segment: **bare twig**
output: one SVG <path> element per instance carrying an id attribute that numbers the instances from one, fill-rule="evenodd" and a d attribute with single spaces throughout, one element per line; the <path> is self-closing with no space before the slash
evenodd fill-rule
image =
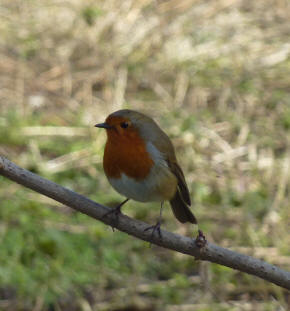
<path id="1" fill-rule="evenodd" d="M 113 215 L 108 215 L 108 217 L 102 217 L 108 212 L 108 208 L 57 184 L 19 167 L 4 157 L 0 155 L 0 174 L 22 185 L 56 200 L 76 210 L 138 238 L 163 247 L 193 256 L 198 259 L 213 262 L 251 274 L 290 290 L 290 273 L 275 266 L 262 261 L 218 246 L 208 242 L 202 249 L 198 248 L 195 244 L 195 240 L 193 239 L 162 230 L 162 239 L 159 235 L 151 236 L 151 232 L 145 231 L 148 226 L 148 224 L 128 217 L 122 214 L 118 216 L 118 223 Z"/>

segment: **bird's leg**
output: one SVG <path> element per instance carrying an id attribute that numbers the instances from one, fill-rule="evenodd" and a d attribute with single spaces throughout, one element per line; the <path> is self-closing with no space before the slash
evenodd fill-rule
<path id="1" fill-rule="evenodd" d="M 122 202 L 116 207 L 112 209 L 111 209 L 103 215 L 103 219 L 104 218 L 111 214 L 115 214 L 116 217 L 116 219 L 121 212 L 121 207 L 130 199 L 128 198 Z"/>
<path id="2" fill-rule="evenodd" d="M 162 219 L 163 203 L 165 202 L 161 202 L 161 204 L 160 213 L 156 224 L 152 226 L 147 227 L 144 231 L 152 230 L 151 236 L 151 240 L 153 238 L 155 231 L 157 231 L 160 239 L 161 237 L 162 239 L 161 228 Z"/>

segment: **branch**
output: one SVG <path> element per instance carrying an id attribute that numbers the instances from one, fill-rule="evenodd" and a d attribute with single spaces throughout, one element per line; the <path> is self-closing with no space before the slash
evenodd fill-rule
<path id="1" fill-rule="evenodd" d="M 109 214 L 108 217 L 103 217 L 110 209 L 68 189 L 17 166 L 2 156 L 0 156 L 0 174 L 24 186 L 49 197 L 91 217 L 101 221 L 104 223 L 145 241 L 182 253 L 187 254 L 201 260 L 205 260 L 216 263 L 254 275 L 287 289 L 290 290 L 290 273 L 275 266 L 262 261 L 218 246 L 208 242 L 203 248 L 198 248 L 195 243 L 194 239 L 175 234 L 162 230 L 162 239 L 156 234 L 151 238 L 151 232 L 144 231 L 149 225 L 145 223 L 120 214 L 117 222 L 115 216 Z"/>

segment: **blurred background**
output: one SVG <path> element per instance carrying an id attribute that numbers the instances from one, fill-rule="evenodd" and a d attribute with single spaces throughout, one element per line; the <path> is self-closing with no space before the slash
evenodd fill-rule
<path id="1" fill-rule="evenodd" d="M 173 0 L 169 1 L 153 0 L 96 1 L 82 0 L 0 0 L 0 153 L 19 165 L 108 206 L 114 206 L 123 199 L 109 185 L 103 173 L 102 159 L 106 133 L 93 127 L 97 122 L 102 122 L 109 113 L 122 108 L 139 110 L 151 115 L 172 138 L 191 193 L 194 212 L 209 241 L 263 259 L 284 269 L 290 269 L 290 214 L 289 209 L 290 139 L 290 5 L 288 0 L 239 1 L 227 0 Z M 218 265 L 199 262 L 190 257 L 154 246 L 117 231 L 113 233 L 111 228 L 18 185 L 0 176 L 0 310 L 26 311 L 91 310 L 133 311 L 160 310 L 170 311 L 209 310 L 287 310 L 290 300 L 289 293 L 276 286 L 256 278 Z M 123 212 L 153 225 L 158 217 L 159 205 L 129 202 Z M 166 206 L 163 228 L 186 236 L 196 236 L 196 227 L 180 225 Z"/>

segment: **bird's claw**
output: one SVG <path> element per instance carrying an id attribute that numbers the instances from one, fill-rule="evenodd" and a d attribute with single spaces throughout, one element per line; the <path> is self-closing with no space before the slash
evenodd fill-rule
<path id="1" fill-rule="evenodd" d="M 121 207 L 119 206 L 115 207 L 117 208 L 113 208 L 111 209 L 102 216 L 102 218 L 104 218 L 108 216 L 109 215 L 114 214 L 117 218 L 119 215 L 120 213 L 121 215 Z"/>
<path id="2" fill-rule="evenodd" d="M 121 206 L 123 205 L 119 205 L 116 207 L 111 209 L 102 216 L 103 219 L 107 217 L 112 214 L 114 214 L 116 219 L 115 221 L 118 222 L 118 218 L 121 213 Z M 114 229 L 114 226 L 111 226 L 113 231 L 114 231 L 115 227 Z"/>
<path id="3" fill-rule="evenodd" d="M 156 231 L 157 231 L 158 234 L 160 239 L 162 239 L 161 227 L 161 223 L 159 220 L 155 225 L 147 227 L 144 231 L 152 230 L 151 236 L 151 240 L 152 239 Z"/>

